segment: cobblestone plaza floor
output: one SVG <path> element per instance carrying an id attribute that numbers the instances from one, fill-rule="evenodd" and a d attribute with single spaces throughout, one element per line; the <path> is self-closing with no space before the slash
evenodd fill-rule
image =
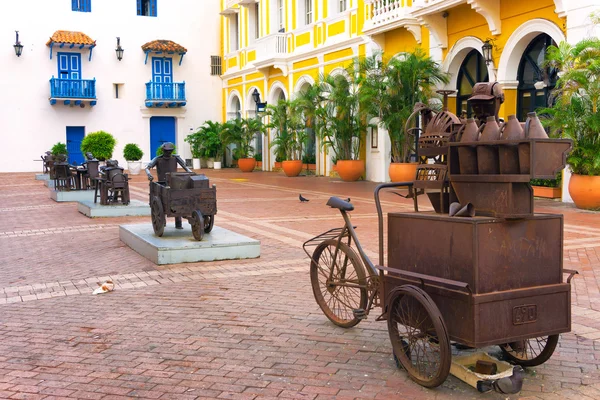
<path id="1" fill-rule="evenodd" d="M 262 241 L 260 259 L 155 266 L 119 241 L 118 225 L 125 223 L 150 223 L 150 217 L 88 218 L 78 212 L 76 203 L 57 203 L 49 198 L 48 189 L 30 173 L 0 174 L 0 399 L 54 399 L 61 398 L 116 399 L 132 398 L 187 399 L 213 398 L 228 399 L 294 398 L 299 399 L 503 399 L 507 398 L 556 399 L 600 399 L 600 215 L 550 201 L 535 200 L 536 212 L 564 213 L 564 267 L 577 269 L 581 273 L 572 282 L 572 333 L 563 334 L 552 358 L 541 366 L 528 369 L 520 395 L 481 394 L 452 376 L 435 391 L 421 388 L 395 367 L 385 322 L 374 322 L 376 311 L 354 328 L 345 330 L 330 323 L 317 306 L 310 287 L 309 262 L 300 245 L 320 232 L 343 224 L 338 211 L 324 206 L 329 196 L 351 197 L 355 209 L 351 216 L 362 244 L 375 260 L 377 251 L 377 221 L 371 182 L 346 183 L 323 177 L 287 178 L 278 173 L 201 170 L 217 185 L 218 207 L 215 224 Z M 413 203 L 390 194 L 383 195 L 385 211 L 411 211 Z M 148 182 L 142 175 L 131 180 L 132 199 L 148 201 Z M 117 283 L 114 292 L 96 296 L 90 294 L 106 278 Z M 300 204 L 298 194 L 311 200 Z"/>

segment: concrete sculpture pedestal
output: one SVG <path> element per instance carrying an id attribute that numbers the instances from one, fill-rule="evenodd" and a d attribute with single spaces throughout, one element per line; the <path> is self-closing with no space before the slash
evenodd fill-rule
<path id="1" fill-rule="evenodd" d="M 150 216 L 151 212 L 150 207 L 147 202 L 143 202 L 138 200 L 131 200 L 129 205 L 102 205 L 99 203 L 95 203 L 93 201 L 80 201 L 78 204 L 78 211 L 83 214 L 91 218 L 100 217 L 140 216 Z"/>
<path id="2" fill-rule="evenodd" d="M 93 202 L 94 198 L 94 190 L 82 190 L 62 191 L 50 190 L 50 198 L 57 202 L 89 201 Z"/>
<path id="3" fill-rule="evenodd" d="M 50 179 L 46 180 L 44 180 L 44 185 L 49 188 L 53 188 L 55 187 L 54 182 L 54 180 Z"/>
<path id="4" fill-rule="evenodd" d="M 169 221 L 171 226 L 166 226 L 163 237 L 156 237 L 151 224 L 121 225 L 119 232 L 121 241 L 141 255 L 158 265 L 192 262 L 255 258 L 260 257 L 260 241 L 216 226 L 209 234 L 205 234 L 202 241 L 194 241 L 189 225 L 184 222 L 184 229 L 176 230 L 173 225 L 173 221 Z"/>
<path id="5" fill-rule="evenodd" d="M 36 174 L 35 176 L 35 180 L 49 181 L 49 174 Z"/>

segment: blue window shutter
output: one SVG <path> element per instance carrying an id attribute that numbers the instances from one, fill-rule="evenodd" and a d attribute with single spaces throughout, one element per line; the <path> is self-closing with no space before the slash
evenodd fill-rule
<path id="1" fill-rule="evenodd" d="M 142 15 L 142 0 L 137 0 L 137 16 Z"/>
<path id="2" fill-rule="evenodd" d="M 85 11 L 87 12 L 91 12 L 91 0 L 85 0 Z"/>
<path id="3" fill-rule="evenodd" d="M 78 5 L 79 1 L 77 0 L 72 0 L 72 10 L 75 11 L 79 11 L 79 9 Z"/>
<path id="4" fill-rule="evenodd" d="M 150 11 L 150 15 L 156 17 L 157 15 L 157 0 L 150 0 L 150 5 L 151 9 Z"/>

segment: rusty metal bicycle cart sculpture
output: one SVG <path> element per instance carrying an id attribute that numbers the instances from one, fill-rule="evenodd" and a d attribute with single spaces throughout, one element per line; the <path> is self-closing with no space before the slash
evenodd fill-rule
<path id="1" fill-rule="evenodd" d="M 571 140 L 544 138 L 535 115 L 530 115 L 527 124 L 520 124 L 511 115 L 506 124 L 498 125 L 497 114 L 502 97 L 500 88 L 488 83 L 477 84 L 469 101 L 483 127 L 478 127 L 476 120 L 461 120 L 445 109 L 438 114 L 424 106 L 416 108 L 425 122 L 419 142 L 419 156 L 423 156 L 415 181 L 380 184 L 374 192 L 379 224 L 379 265 L 374 265 L 362 248 L 348 214 L 354 208 L 350 202 L 331 197 L 327 205 L 340 211 L 345 223 L 343 227 L 330 230 L 304 243 L 304 249 L 311 259 L 310 274 L 315 299 L 326 316 L 335 324 L 347 328 L 358 324 L 376 305 L 383 308 L 378 320 L 386 320 L 394 357 L 414 381 L 426 387 L 435 387 L 443 383 L 450 371 L 452 343 L 475 348 L 498 345 L 507 359 L 520 366 L 536 366 L 548 360 L 556 347 L 560 334 L 571 329 L 570 282 L 576 271 L 563 269 L 563 216 L 534 213 L 532 191 L 529 181 L 533 178 L 551 178 L 566 165 L 566 156 L 572 145 Z M 415 203 L 415 212 L 388 212 L 388 265 L 384 266 L 384 234 L 380 190 L 408 187 Z M 430 199 L 435 211 L 418 212 L 417 195 L 436 189 Z M 464 217 L 450 216 L 463 207 Z M 562 274 L 569 274 L 565 282 Z"/>
<path id="2" fill-rule="evenodd" d="M 201 241 L 205 233 L 210 233 L 214 224 L 214 217 L 217 211 L 216 192 L 216 185 L 210 187 L 209 180 L 203 173 L 198 175 L 193 172 L 185 173 L 166 173 L 166 182 L 150 182 L 150 200 L 152 224 L 155 234 L 160 237 L 163 235 L 167 217 L 186 218 L 192 227 L 192 232 L 195 239 Z"/>
<path id="3" fill-rule="evenodd" d="M 97 202 L 98 197 L 100 197 L 100 205 L 114 205 L 119 204 L 126 205 L 130 204 L 129 182 L 129 178 L 127 174 L 124 174 L 124 168 L 119 166 L 117 160 L 106 160 L 106 166 L 101 168 L 99 176 L 95 178 L 94 188 L 95 188 L 94 202 Z"/>

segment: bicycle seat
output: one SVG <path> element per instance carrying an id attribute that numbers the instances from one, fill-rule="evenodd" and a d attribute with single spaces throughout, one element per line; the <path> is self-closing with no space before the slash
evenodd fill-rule
<path id="1" fill-rule="evenodd" d="M 353 211 L 354 208 L 352 204 L 348 202 L 337 197 L 333 196 L 328 201 L 326 205 L 343 211 Z"/>

